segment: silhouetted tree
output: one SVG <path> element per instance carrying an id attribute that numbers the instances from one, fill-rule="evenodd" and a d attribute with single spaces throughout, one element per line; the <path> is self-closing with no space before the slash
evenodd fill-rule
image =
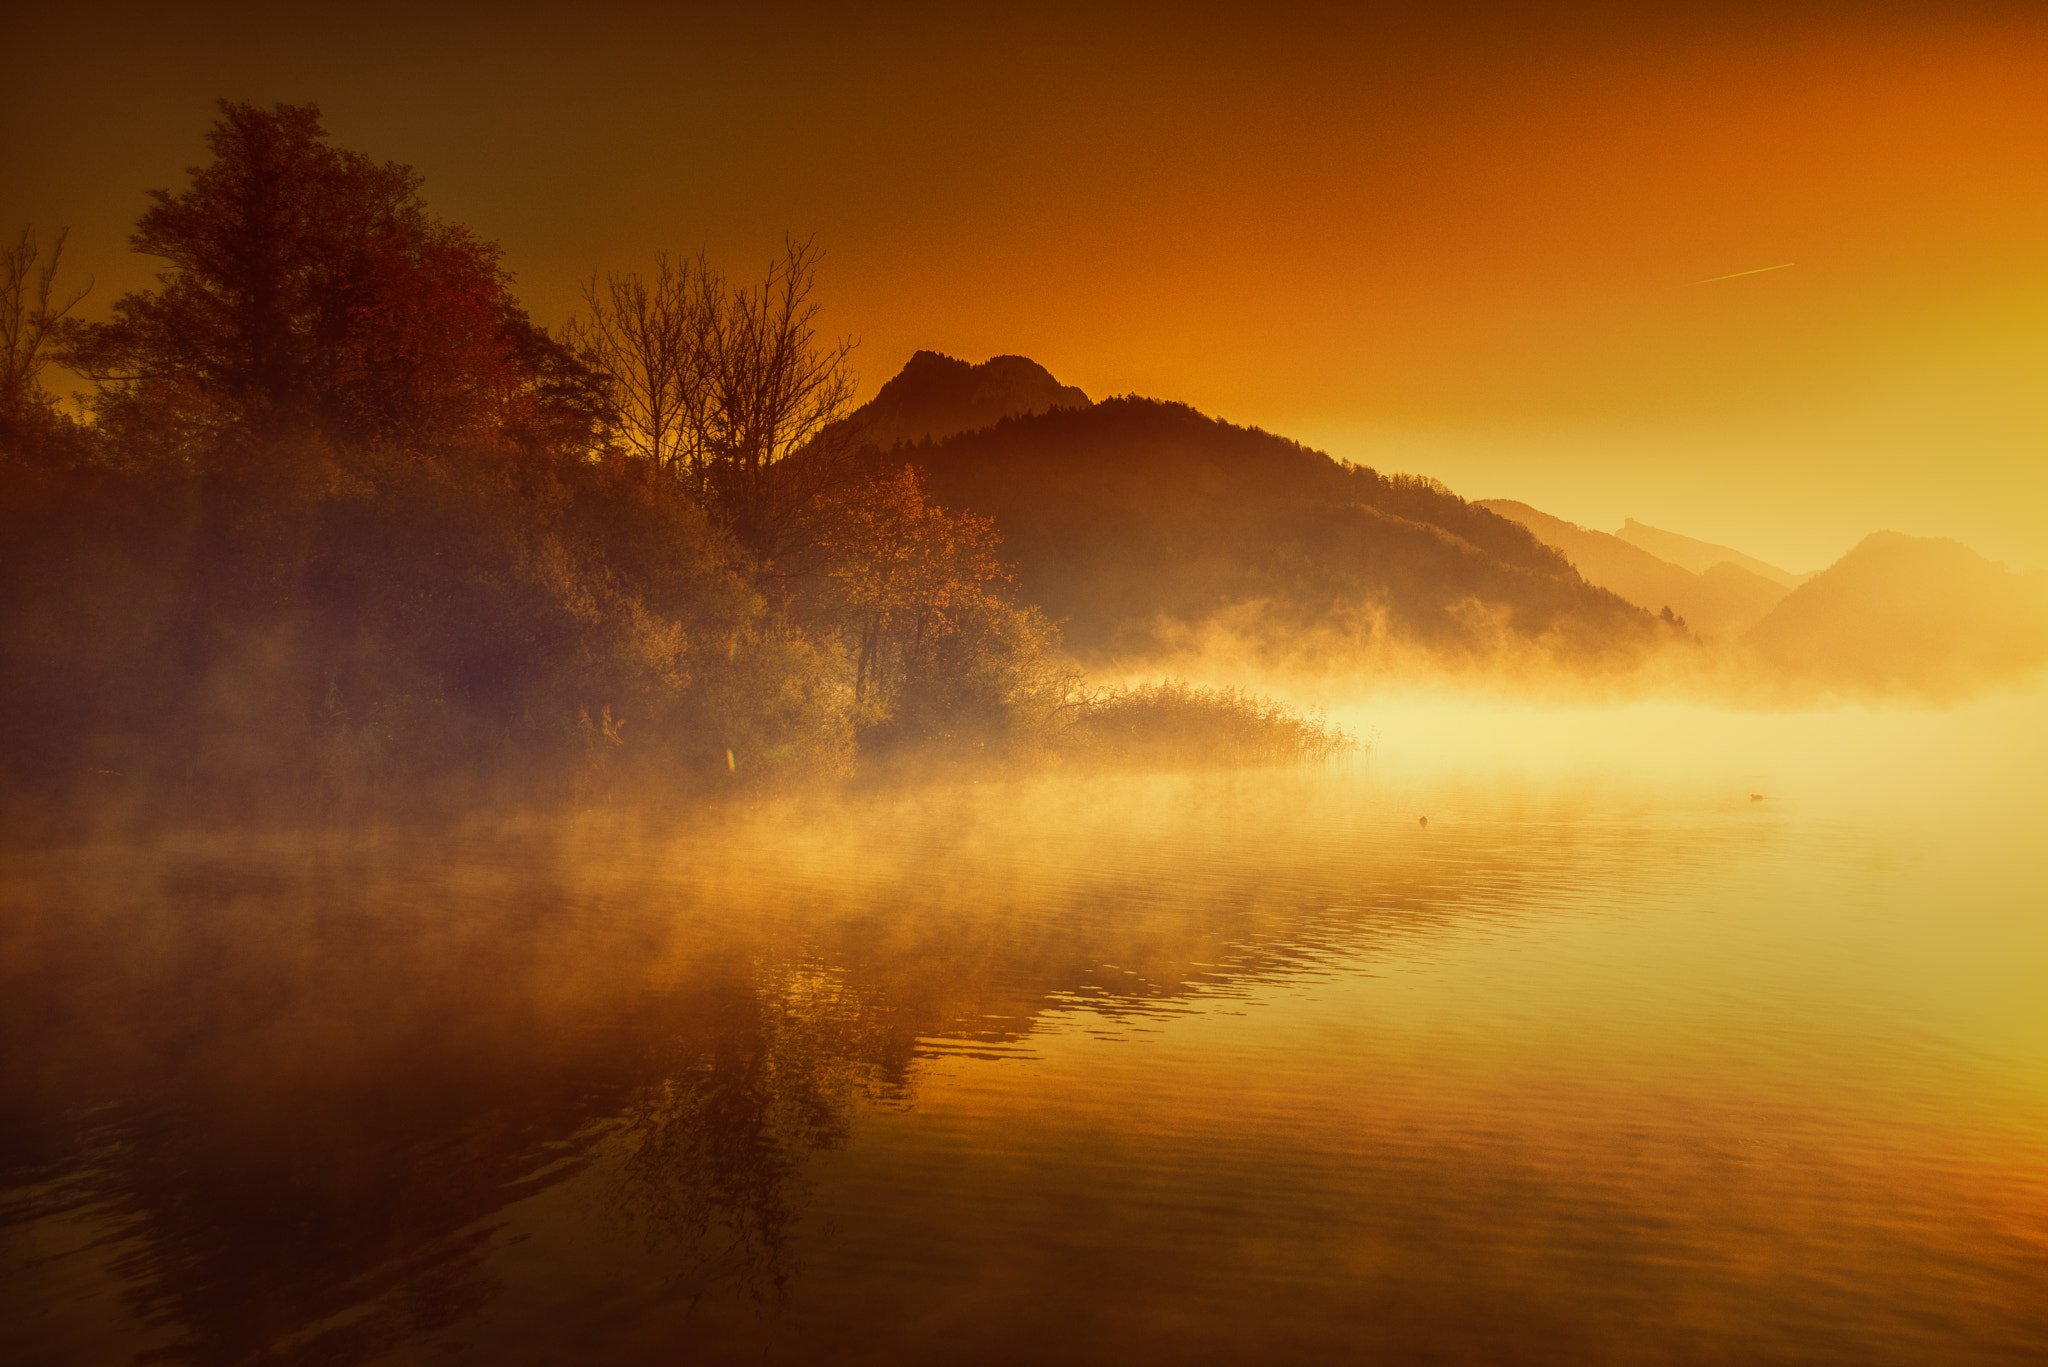
<path id="1" fill-rule="evenodd" d="M 647 462 L 651 470 L 684 479 L 693 489 L 702 479 L 701 438 L 705 395 L 702 336 L 706 307 L 716 302 L 714 282 L 702 259 L 675 267 L 665 255 L 658 255 L 651 280 L 636 272 L 591 278 L 582 291 L 588 313 L 571 320 L 562 340 L 603 377 L 611 436 L 628 455 Z"/>
<path id="2" fill-rule="evenodd" d="M 849 365 L 852 340 L 826 341 L 817 334 L 816 271 L 822 252 L 808 239 L 790 240 L 758 286 L 735 284 L 699 259 L 678 268 L 659 256 L 651 279 L 634 273 L 594 277 L 583 293 L 588 314 L 572 320 L 566 337 L 578 356 L 604 379 L 612 437 L 624 453 L 672 476 L 732 534 L 761 572 L 789 573 L 804 550 L 814 549 L 810 511 L 820 495 L 840 482 L 847 465 L 844 433 L 834 427 L 850 408 L 856 382 Z"/>
<path id="3" fill-rule="evenodd" d="M 64 422 L 39 379 L 66 328 L 67 315 L 90 290 L 90 283 L 60 298 L 56 286 L 67 230 L 59 230 L 45 261 L 32 227 L 23 228 L 14 246 L 0 255 L 0 441 L 9 451 L 42 446 Z"/>
<path id="4" fill-rule="evenodd" d="M 288 439 L 312 437 L 417 448 L 474 439 L 495 431 L 529 378 L 521 373 L 522 334 L 534 331 L 510 298 L 496 247 L 427 214 L 413 170 L 329 145 L 316 106 L 257 107 L 225 102 L 207 141 L 215 157 L 181 194 L 157 189 L 131 240 L 136 250 L 168 261 L 157 287 L 116 300 L 111 321 L 82 329 L 68 360 L 103 385 L 96 406 L 110 431 L 185 453 L 227 437 L 274 452 Z"/>
<path id="5" fill-rule="evenodd" d="M 856 383 L 849 364 L 853 341 L 826 342 L 816 334 L 817 304 L 811 299 L 820 253 L 811 240 L 790 241 L 759 287 L 706 284 L 697 329 L 704 397 L 695 410 L 706 503 L 764 569 L 786 562 L 807 541 L 808 509 L 841 473 L 843 457 L 825 431 L 849 410 Z"/>

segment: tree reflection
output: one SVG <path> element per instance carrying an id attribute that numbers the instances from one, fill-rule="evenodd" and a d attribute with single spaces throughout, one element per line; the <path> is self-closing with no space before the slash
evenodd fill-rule
<path id="1" fill-rule="evenodd" d="M 794 1218 L 792 1187 L 806 1154 L 843 1145 L 850 1136 L 850 1111 L 855 1100 L 891 1089 L 878 1058 L 881 1033 L 875 1007 L 842 977 L 816 962 L 762 965 L 750 981 L 727 980 L 712 990 L 692 989 L 700 1029 L 667 1040 L 671 1052 L 659 1080 L 637 1089 L 624 1112 L 617 1141 L 624 1150 L 611 1196 L 619 1216 L 642 1229 L 650 1249 L 678 1262 L 670 1284 L 697 1292 L 714 1285 L 764 1304 L 777 1302 L 791 1275 L 785 1240 Z"/>
<path id="2" fill-rule="evenodd" d="M 1320 945 L 1394 923 L 1339 888 L 1266 887 L 1270 866 L 1159 881 L 1186 847 L 1091 848 L 1063 869 L 1027 838 L 981 852 L 919 844 L 962 840 L 959 816 L 942 813 L 849 869 L 829 852 L 778 866 L 759 842 L 679 871 L 673 850 L 592 856 L 506 842 L 460 852 L 400 842 L 257 858 L 104 857 L 51 864 L 12 884 L 0 984 L 6 1014 L 10 1184 L 70 1170 L 72 1194 L 53 1186 L 8 1219 L 93 1204 L 134 1242 L 113 1267 L 139 1325 L 174 1334 L 144 1359 L 202 1364 L 363 1362 L 463 1323 L 494 1303 L 522 1240 L 598 1246 L 672 1306 L 720 1300 L 772 1318 L 801 1272 L 796 1249 L 811 1156 L 849 1143 L 862 1107 L 912 1095 L 922 1040 L 1016 1040 L 1057 1003 L 1129 1012 L 1316 965 Z M 1388 865 L 1377 897 L 1396 895 L 1400 865 Z M 91 1144 L 64 1121 L 93 1111 Z M 1428 915 L 1404 914 L 1401 934 L 1425 929 Z"/>

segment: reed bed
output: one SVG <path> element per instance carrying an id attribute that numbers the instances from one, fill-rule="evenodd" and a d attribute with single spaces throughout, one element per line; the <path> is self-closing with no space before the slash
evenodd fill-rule
<path id="1" fill-rule="evenodd" d="M 1074 715 L 1063 736 L 1063 750 L 1074 759 L 1149 767 L 1239 767 L 1322 762 L 1357 748 L 1358 741 L 1343 730 L 1326 722 L 1318 711 L 1303 712 L 1234 687 L 1204 687 L 1175 679 L 1158 683 L 1093 690 L 1074 704 Z"/>

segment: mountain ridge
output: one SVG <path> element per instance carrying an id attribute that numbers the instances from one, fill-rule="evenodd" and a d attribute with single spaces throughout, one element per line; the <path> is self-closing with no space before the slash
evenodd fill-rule
<path id="1" fill-rule="evenodd" d="M 1798 575 L 1729 547 L 1668 531 L 1628 518 L 1614 536 L 1695 574 L 1705 574 L 1718 564 L 1729 563 L 1789 590 L 1814 577 L 1815 571 Z"/>
<path id="2" fill-rule="evenodd" d="M 1664 559 L 1619 536 L 1585 528 L 1512 499 L 1477 499 L 1476 504 L 1516 521 L 1564 554 L 1585 578 L 1652 612 L 1669 609 L 1705 638 L 1733 639 L 1762 619 L 1789 590 L 1785 586 L 1741 567 L 1732 560 L 1722 560 L 1700 573 Z"/>
<path id="3" fill-rule="evenodd" d="M 1062 623 L 1068 649 L 1085 662 L 1157 660 L 1204 641 L 1271 666 L 1369 669 L 1419 649 L 1437 664 L 1547 664 L 1582 673 L 1635 669 L 1657 652 L 1719 643 L 1718 665 L 1701 656 L 1666 677 L 1715 677 L 1745 693 L 1959 696 L 2048 661 L 2048 575 L 2016 576 L 1956 543 L 1876 532 L 1827 569 L 1798 575 L 1736 550 L 1628 520 L 1619 533 L 1594 532 L 1511 499 L 1467 501 L 1426 476 L 1382 474 L 1257 428 L 1236 426 L 1182 404 L 1124 395 L 1096 403 L 1024 357 L 997 357 L 978 366 L 923 350 L 843 429 L 860 443 L 856 461 L 875 472 L 917 466 L 933 501 L 990 518 L 1015 569 L 1019 597 Z"/>

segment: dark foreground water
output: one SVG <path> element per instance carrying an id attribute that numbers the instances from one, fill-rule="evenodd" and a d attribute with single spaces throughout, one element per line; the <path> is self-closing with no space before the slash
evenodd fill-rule
<path id="1" fill-rule="evenodd" d="M 2048 1360 L 2048 925 L 2042 703 L 2012 700 L 1944 717 L 1740 718 L 1676 710 L 1554 714 L 1389 709 L 1374 759 L 1313 772 L 952 787 L 665 830 L 610 820 L 428 840 L 403 833 L 9 857 L 0 894 L 0 1026 L 4 1026 L 0 1328 L 7 1363 L 1330 1363 L 2037 1364 Z"/>

